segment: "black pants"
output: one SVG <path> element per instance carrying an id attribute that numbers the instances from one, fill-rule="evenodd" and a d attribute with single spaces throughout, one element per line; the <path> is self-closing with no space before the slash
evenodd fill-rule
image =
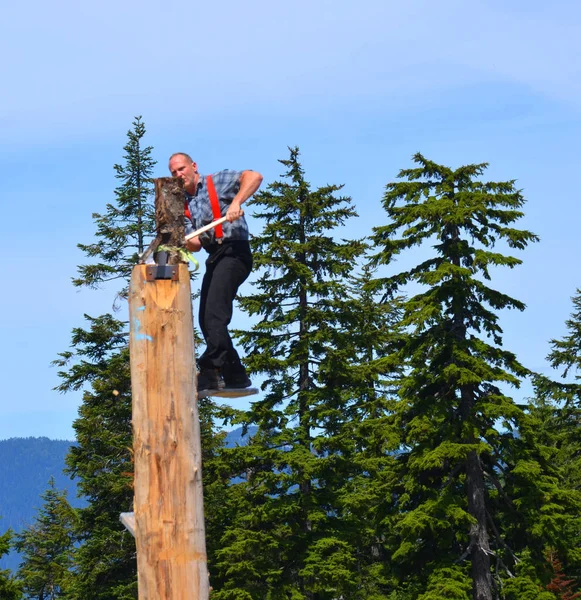
<path id="1" fill-rule="evenodd" d="M 206 270 L 202 284 L 200 301 L 199 322 L 206 345 L 206 349 L 199 360 L 200 368 L 221 368 L 226 365 L 240 368 L 240 359 L 233 345 L 228 329 L 232 317 L 234 300 L 240 286 L 248 277 L 252 268 L 252 257 L 248 241 L 225 241 L 207 249 L 210 254 L 206 262 Z"/>

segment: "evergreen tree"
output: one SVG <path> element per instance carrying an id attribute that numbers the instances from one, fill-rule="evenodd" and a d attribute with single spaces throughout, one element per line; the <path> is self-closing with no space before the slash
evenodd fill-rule
<path id="1" fill-rule="evenodd" d="M 581 378 L 581 290 L 577 289 L 575 296 L 572 299 L 574 311 L 566 322 L 567 334 L 563 339 L 559 340 L 554 339 L 551 342 L 552 349 L 548 357 L 549 362 L 554 369 L 563 369 L 562 375 L 565 379 L 571 372 L 578 382 Z M 577 395 L 574 397 L 578 402 L 581 386 L 578 385 L 567 388 L 570 391 L 574 391 Z"/>
<path id="2" fill-rule="evenodd" d="M 71 566 L 74 540 L 73 532 L 76 519 L 75 510 L 68 504 L 66 491 L 56 490 L 54 479 L 50 478 L 48 490 L 42 495 L 43 503 L 33 523 L 18 534 L 15 547 L 21 554 L 23 559 L 17 574 L 22 583 L 26 597 L 41 600 L 50 600 L 67 597 L 67 583 Z"/>
<path id="3" fill-rule="evenodd" d="M 504 435 L 504 448 L 502 452 L 502 466 L 503 494 L 496 497 L 493 509 L 501 524 L 506 544 L 518 555 L 526 551 L 531 565 L 536 568 L 537 578 L 546 580 L 548 573 L 545 557 L 547 548 L 551 548 L 567 561 L 567 569 L 576 574 L 580 572 L 581 562 L 581 498 L 579 425 L 581 421 L 581 412 L 575 407 L 559 406 L 553 399 L 540 395 L 530 402 L 525 415 L 520 422 L 517 436 Z"/>
<path id="4" fill-rule="evenodd" d="M 133 510 L 133 473 L 131 417 L 132 405 L 127 323 L 108 313 L 96 317 L 85 315 L 87 326 L 73 329 L 71 349 L 60 354 L 55 364 L 60 367 L 61 383 L 58 388 L 61 392 L 83 390 L 83 401 L 74 427 L 78 443 L 67 456 L 68 473 L 79 478 L 79 492 L 89 500 L 89 505 L 80 511 L 78 533 L 81 543 L 75 554 L 75 562 L 71 586 L 73 597 L 89 600 L 128 600 L 137 597 L 135 542 L 119 521 L 120 513 Z M 93 214 L 97 225 L 96 243 L 78 245 L 95 262 L 79 267 L 79 276 L 72 281 L 75 285 L 93 288 L 114 280 L 121 286 L 115 299 L 126 297 L 132 268 L 154 234 L 155 228 L 151 180 L 154 162 L 151 158 L 151 147 L 143 147 L 144 127 L 139 116 L 129 132 L 124 164 L 114 166 L 120 185 L 115 191 L 115 202 L 107 205 L 106 214 Z M 221 499 L 228 477 L 207 482 L 222 466 L 211 464 L 222 442 L 222 436 L 215 435 L 214 414 L 217 410 L 213 402 L 206 400 L 200 403 L 206 508 L 211 532 L 219 526 L 214 515 L 219 513 Z"/>
<path id="5" fill-rule="evenodd" d="M 397 456 L 401 441 L 400 433 L 394 425 L 394 408 L 401 368 L 391 360 L 391 353 L 404 334 L 399 325 L 401 298 L 390 297 L 388 302 L 380 301 L 373 270 L 365 264 L 361 274 L 349 277 L 348 292 L 344 306 L 341 311 L 342 329 L 335 348 L 329 349 L 326 364 L 330 365 L 327 385 L 331 389 L 341 389 L 343 401 L 342 419 L 337 429 L 332 432 L 332 443 L 344 462 L 342 476 L 337 482 L 335 511 L 342 524 L 342 536 L 352 549 L 356 560 L 353 571 L 357 584 L 351 598 L 364 600 L 390 598 L 394 587 L 394 577 L 389 560 L 390 524 L 395 516 L 393 496 L 397 489 L 401 473 Z M 409 590 L 410 598 L 417 598 L 416 594 Z"/>
<path id="6" fill-rule="evenodd" d="M 398 543 L 393 558 L 402 564 L 401 578 L 416 576 L 416 564 L 425 566 L 421 577 L 428 577 L 426 593 L 448 580 L 451 568 L 469 558 L 473 599 L 492 600 L 494 594 L 491 559 L 503 548 L 490 513 L 489 487 L 498 484 L 500 429 L 515 430 L 523 413 L 500 388 L 518 385 L 527 372 L 513 354 L 501 347 L 502 335 L 497 312 L 504 309 L 524 310 L 524 304 L 486 285 L 495 267 L 516 267 L 521 260 L 491 249 L 500 242 L 512 249 L 523 249 L 538 238 L 532 233 L 511 227 L 522 215 L 523 197 L 512 181 L 497 183 L 478 181 L 487 164 L 469 165 L 453 170 L 415 154 L 416 168 L 401 170 L 398 182 L 388 184 L 383 203 L 389 220 L 387 225 L 374 228 L 375 264 L 389 265 L 402 251 L 420 246 L 425 258 L 411 268 L 378 280 L 388 292 L 405 289 L 413 294 L 404 302 L 402 324 L 409 331 L 397 353 L 397 361 L 407 368 L 400 386 L 396 420 L 404 436 L 400 457 L 404 471 L 398 503 L 399 516 L 394 525 Z"/>
<path id="7" fill-rule="evenodd" d="M 581 424 L 580 383 L 568 381 L 555 381 L 537 374 L 534 379 L 535 395 L 527 407 L 526 414 L 519 427 L 518 436 L 505 436 L 503 460 L 504 499 L 500 499 L 496 511 L 502 521 L 507 543 L 518 555 L 526 549 L 530 565 L 536 569 L 537 579 L 547 580 L 549 575 L 545 559 L 547 549 L 558 554 L 566 563 L 567 571 L 575 577 L 581 577 L 581 444 L 580 440 Z M 577 367 L 581 349 L 579 343 L 581 297 L 577 294 L 573 299 L 574 311 L 566 323 L 568 334 L 561 340 L 551 340 L 552 350 L 547 358 L 554 369 L 562 369 L 564 379 L 573 374 L 578 379 Z M 511 503 L 502 500 L 511 498 Z"/>
<path id="8" fill-rule="evenodd" d="M 355 466 L 351 460 L 359 443 L 353 439 L 352 415 L 384 410 L 370 388 L 379 387 L 380 366 L 373 364 L 358 372 L 354 367 L 386 341 L 386 307 L 380 307 L 381 314 L 367 312 L 363 299 L 355 300 L 351 293 L 353 263 L 366 249 L 361 241 L 336 240 L 332 233 L 355 215 L 350 199 L 337 196 L 341 186 L 328 185 L 313 191 L 305 179 L 297 148 L 291 149 L 289 159 L 280 161 L 286 168 L 284 180 L 272 183 L 252 201 L 265 223 L 264 231 L 253 239 L 255 263 L 261 272 L 255 285 L 258 291 L 240 301 L 249 314 L 260 318 L 251 330 L 240 333 L 251 372 L 265 374 L 265 398 L 255 403 L 245 418 L 247 423 L 258 427 L 247 446 L 228 451 L 229 460 L 240 479 L 230 486 L 228 497 L 228 519 L 212 572 L 215 598 L 376 598 L 377 585 L 362 586 L 362 580 L 369 575 L 369 556 L 378 544 L 376 528 L 369 524 L 360 531 L 365 492 L 356 499 L 344 484 L 354 472 L 361 473 L 363 463 L 374 475 L 382 470 L 379 463 L 372 465 L 371 457 Z M 358 338 L 352 329 L 367 319 L 367 329 Z M 365 441 L 365 446 L 388 443 L 379 440 Z M 363 386 L 367 394 L 366 403 L 360 397 Z M 377 495 L 385 479 L 372 490 Z M 385 501 L 374 497 L 376 504 Z"/>
<path id="9" fill-rule="evenodd" d="M 498 503 L 494 510 L 500 519 L 507 544 L 519 557 L 525 551 L 530 567 L 536 569 L 536 580 L 547 582 L 549 575 L 545 558 L 548 549 L 563 558 L 568 572 L 575 577 L 581 576 L 581 444 L 580 440 L 581 422 L 580 385 L 576 382 L 559 382 L 537 374 L 534 378 L 535 396 L 529 403 L 516 436 L 504 435 L 504 448 L 502 453 L 504 493 L 498 496 Z M 579 353 L 579 294 L 573 300 L 575 311 L 567 322 L 568 333 L 562 341 L 552 340 L 552 351 L 547 357 L 554 368 L 564 368 L 563 376 L 567 378 L 570 370 L 576 372 Z"/>
<path id="10" fill-rule="evenodd" d="M 127 331 L 127 324 L 109 313 L 96 317 L 85 315 L 88 327 L 73 329 L 71 350 L 61 353 L 55 364 L 64 369 L 59 372 L 62 381 L 57 389 L 64 392 L 84 389 L 78 420 L 74 423 L 78 445 L 72 448 L 67 458 L 69 473 L 79 478 L 79 491 L 89 500 L 89 505 L 80 511 L 78 534 L 81 543 L 75 554 L 75 566 L 72 584 L 73 596 L 87 600 L 124 600 L 137 597 L 135 549 L 134 540 L 119 522 L 119 513 L 133 509 L 130 370 Z M 132 267 L 154 233 L 151 178 L 154 162 L 151 158 L 151 147 L 143 147 L 145 131 L 141 118 L 137 116 L 128 135 L 123 165 L 114 166 L 120 185 L 115 191 L 115 202 L 107 205 L 106 214 L 93 214 L 97 226 L 96 243 L 78 245 L 94 262 L 79 267 L 79 276 L 73 280 L 74 285 L 93 287 L 117 279 L 122 286 L 117 293 L 118 298 L 125 296 Z"/>
<path id="11" fill-rule="evenodd" d="M 11 574 L 9 570 L 0 570 L 0 597 L 3 600 L 20 600 L 22 597 L 22 585 Z M 0 535 L 0 559 L 9 552 L 11 548 L 11 542 L 13 535 L 12 530 L 8 530 L 4 534 Z"/>
<path id="12" fill-rule="evenodd" d="M 537 374 L 534 378 L 535 397 L 529 401 L 524 415 L 520 420 L 517 435 L 508 432 L 502 433 L 501 468 L 498 479 L 502 481 L 501 493 L 493 495 L 491 512 L 495 515 L 503 534 L 506 555 L 508 550 L 527 566 L 514 565 L 518 575 L 505 581 L 504 590 L 515 590 L 510 597 L 519 598 L 524 595 L 524 589 L 530 589 L 530 598 L 534 597 L 533 591 L 546 586 L 551 576 L 545 557 L 548 549 L 559 554 L 566 562 L 568 571 L 575 576 L 581 575 L 581 519 L 581 449 L 579 438 L 581 419 L 581 408 L 578 403 L 580 387 L 578 383 L 558 382 Z M 575 365 L 575 329 L 579 315 L 578 308 L 567 323 L 569 334 L 563 341 L 552 340 L 553 349 L 548 359 L 555 368 L 564 366 L 566 372 Z"/>
<path id="13" fill-rule="evenodd" d="M 524 551 L 520 556 L 520 561 L 515 566 L 515 571 L 512 577 L 504 580 L 501 590 L 500 597 L 504 600 L 556 600 L 556 598 L 551 592 L 547 591 L 545 586 L 538 576 L 537 569 L 528 551 Z"/>
<path id="14" fill-rule="evenodd" d="M 96 236 L 98 241 L 88 244 L 77 245 L 93 262 L 78 267 L 79 276 L 72 281 L 75 286 L 96 288 L 106 282 L 120 280 L 124 285 L 119 295 L 125 296 L 132 269 L 154 235 L 155 227 L 155 217 L 153 205 L 151 201 L 153 169 L 156 163 L 151 156 L 153 148 L 151 146 L 143 147 L 143 139 L 146 133 L 145 126 L 140 117 L 136 117 L 133 123 L 133 128 L 127 132 L 128 141 L 124 148 L 124 164 L 114 164 L 115 176 L 121 183 L 115 190 L 115 203 L 107 203 L 105 214 L 93 213 L 93 218 L 97 226 Z"/>

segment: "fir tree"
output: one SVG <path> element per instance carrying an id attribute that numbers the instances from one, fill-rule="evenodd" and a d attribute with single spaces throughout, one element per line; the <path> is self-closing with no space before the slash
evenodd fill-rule
<path id="1" fill-rule="evenodd" d="M 565 379 L 572 372 L 577 382 L 581 377 L 581 290 L 577 290 L 576 294 L 572 299 L 574 311 L 566 322 L 567 334 L 563 339 L 559 340 L 554 339 L 551 342 L 552 349 L 548 357 L 549 362 L 554 369 L 563 369 L 562 374 Z M 579 387 L 575 387 L 575 391 L 579 392 Z"/>
<path id="2" fill-rule="evenodd" d="M 538 579 L 547 577 L 545 555 L 548 547 L 557 553 L 566 561 L 568 570 L 577 577 L 581 575 L 581 480 L 581 406 L 579 402 L 580 383 L 554 381 L 538 374 L 534 376 L 535 395 L 526 408 L 526 414 L 519 424 L 518 436 L 504 435 L 504 448 L 502 452 L 504 493 L 498 496 L 498 503 L 494 510 L 500 519 L 507 544 L 519 555 L 526 551 L 531 566 L 535 567 Z M 579 354 L 577 329 L 579 331 L 579 296 L 573 299 L 575 311 L 567 323 L 568 334 L 562 341 L 552 340 L 552 350 L 548 358 L 554 368 L 566 368 L 562 376 L 567 377 L 570 369 L 576 369 L 576 358 Z"/>
<path id="3" fill-rule="evenodd" d="M 545 556 L 548 546 L 565 558 L 572 573 L 578 573 L 581 566 L 581 499 L 579 425 L 581 421 L 581 412 L 574 407 L 560 406 L 551 398 L 539 393 L 537 388 L 538 396 L 530 401 L 525 415 L 521 418 L 517 435 L 503 434 L 504 447 L 499 453 L 502 458 L 500 478 L 503 484 L 501 491 L 493 499 L 491 510 L 495 515 L 502 531 L 505 544 L 519 557 L 526 555 L 530 567 L 536 570 L 535 581 L 546 580 L 548 575 Z"/>
<path id="4" fill-rule="evenodd" d="M 537 396 L 570 407 L 574 405 L 581 407 L 581 349 L 581 289 L 572 297 L 573 311 L 566 323 L 567 334 L 560 340 L 554 339 L 550 341 L 551 351 L 547 358 L 552 368 L 560 372 L 561 380 L 557 381 L 549 377 L 536 374 L 535 379 L 535 385 Z"/>
<path id="5" fill-rule="evenodd" d="M 264 231 L 253 239 L 255 263 L 260 270 L 255 293 L 240 301 L 247 313 L 260 317 L 252 329 L 240 335 L 248 356 L 247 363 L 253 373 L 265 374 L 265 399 L 255 403 L 246 418 L 248 424 L 259 426 L 247 446 L 229 451 L 229 460 L 243 479 L 229 487 L 229 517 L 212 572 L 216 598 L 354 598 L 358 588 L 356 548 L 351 547 L 337 497 L 349 465 L 341 452 L 346 446 L 345 437 L 341 438 L 342 425 L 348 417 L 347 372 L 354 355 L 341 342 L 346 340 L 346 309 L 349 293 L 347 282 L 355 259 L 365 251 L 363 242 L 333 239 L 333 231 L 355 215 L 350 199 L 336 196 L 340 186 L 328 185 L 313 191 L 304 176 L 297 148 L 292 148 L 289 159 L 280 161 L 286 168 L 284 180 L 275 182 L 253 199 L 257 217 L 265 220 Z"/>
<path id="6" fill-rule="evenodd" d="M 56 490 L 54 479 L 50 478 L 48 490 L 42 495 L 43 503 L 33 524 L 24 529 L 17 537 L 15 547 L 21 554 L 23 559 L 17 574 L 23 585 L 24 591 L 28 598 L 40 600 L 50 600 L 67 597 L 67 584 L 72 561 L 74 538 L 73 532 L 76 519 L 75 510 L 68 504 L 66 491 Z"/>
<path id="7" fill-rule="evenodd" d="M 443 599 L 458 600 L 471 600 L 472 597 L 470 579 L 464 569 L 456 565 L 452 567 L 446 567 L 440 570 L 433 571 L 428 580 L 426 592 L 418 597 L 418 600 L 439 600 Z"/>
<path id="8" fill-rule="evenodd" d="M 3 600 L 21 600 L 22 596 L 22 588 L 21 583 L 12 576 L 9 570 L 0 570 L 0 597 Z M 11 541 L 14 534 L 13 534 L 12 530 L 8 530 L 4 534 L 0 535 L 0 559 L 9 552 L 11 548 Z"/>
<path id="9" fill-rule="evenodd" d="M 402 376 L 400 366 L 391 361 L 391 353 L 404 334 L 399 325 L 401 298 L 393 297 L 387 302 L 380 302 L 372 268 L 365 264 L 361 274 L 349 277 L 348 292 L 344 306 L 340 313 L 343 325 L 335 347 L 329 349 L 326 361 L 328 372 L 327 386 L 331 389 L 341 389 L 343 418 L 338 423 L 339 427 L 330 432 L 330 441 L 345 463 L 340 479 L 336 483 L 336 498 L 335 511 L 342 524 L 342 538 L 353 550 L 356 561 L 354 570 L 357 586 L 351 597 L 360 600 L 386 598 L 394 588 L 387 541 L 391 534 L 389 525 L 395 516 L 393 496 L 398 489 L 400 474 L 397 452 L 401 444 L 401 437 L 394 423 L 394 412 L 398 378 Z"/>
<path id="10" fill-rule="evenodd" d="M 62 381 L 58 388 L 62 392 L 83 390 L 83 401 L 74 425 L 78 443 L 67 456 L 68 472 L 79 479 L 79 492 L 89 500 L 89 505 L 80 511 L 78 534 L 81 543 L 75 554 L 75 564 L 72 588 L 74 596 L 88 600 L 125 600 L 137 596 L 135 549 L 134 540 L 119 522 L 119 513 L 132 509 L 132 454 L 130 371 L 127 331 L 127 324 L 109 313 L 96 317 L 85 315 L 88 327 L 73 329 L 71 350 L 61 353 L 55 364 L 64 369 L 59 372 Z M 117 297 L 125 297 L 131 270 L 155 229 L 151 193 L 151 176 L 154 162 L 151 158 L 151 147 L 142 147 L 146 128 L 138 116 L 128 134 L 123 165 L 114 166 L 120 185 L 115 191 L 115 202 L 107 205 L 105 214 L 94 213 L 97 242 L 78 245 L 93 262 L 79 267 L 79 276 L 73 280 L 74 286 L 95 288 L 108 281 L 118 280 L 121 288 L 117 290 Z"/>
<path id="11" fill-rule="evenodd" d="M 545 586 L 539 577 L 536 566 L 531 558 L 530 552 L 525 550 L 520 556 L 520 560 L 515 566 L 515 571 L 512 577 L 506 579 L 502 584 L 500 597 L 504 600 L 555 600 L 555 596 L 551 592 L 547 591 Z"/>
<path id="12" fill-rule="evenodd" d="M 68 473 L 80 479 L 78 489 L 90 504 L 80 511 L 78 533 L 81 543 L 74 556 L 75 560 L 71 587 L 73 596 L 87 600 L 128 600 L 137 597 L 136 560 L 134 539 L 119 522 L 119 514 L 133 509 L 133 473 L 131 416 L 132 405 L 127 323 L 109 313 L 95 317 L 84 315 L 88 326 L 73 329 L 71 349 L 60 354 L 55 364 L 60 367 L 61 384 L 56 388 L 62 392 L 83 390 L 83 401 L 74 427 L 78 443 L 67 456 Z M 151 147 L 143 147 L 144 125 L 138 116 L 127 136 L 125 163 L 114 167 L 121 184 L 115 191 L 116 203 L 108 204 L 106 214 L 95 213 L 97 242 L 78 245 L 89 257 L 98 261 L 79 267 L 79 276 L 73 280 L 74 285 L 94 288 L 109 281 L 116 281 L 121 286 L 116 295 L 117 300 L 126 296 L 132 268 L 154 234 L 155 227 L 151 194 L 151 176 L 154 163 L 151 158 Z M 213 422 L 215 406 L 210 400 L 200 403 L 205 483 L 214 472 L 212 462 L 222 438 L 215 435 Z M 210 516 L 220 512 L 214 508 L 214 497 L 220 503 L 224 478 L 205 489 L 205 502 Z M 210 517 L 210 525 L 214 526 L 216 520 Z"/>
<path id="13" fill-rule="evenodd" d="M 388 184 L 383 202 L 389 221 L 387 225 L 374 228 L 375 264 L 391 265 L 394 258 L 405 250 L 420 246 L 426 257 L 414 267 L 379 280 L 388 292 L 404 288 L 414 294 L 405 302 L 402 323 L 408 330 L 396 358 L 407 370 L 401 381 L 397 420 L 405 439 L 400 457 L 405 469 L 398 505 L 400 516 L 394 525 L 400 542 L 393 557 L 405 565 L 404 574 L 418 564 L 425 565 L 424 575 L 429 575 L 429 582 L 447 578 L 447 569 L 457 562 L 469 559 L 474 600 L 492 600 L 494 595 L 490 561 L 498 546 L 489 509 L 488 485 L 496 481 L 500 427 L 514 430 L 523 413 L 500 387 L 517 386 L 528 373 L 510 352 L 501 348 L 502 335 L 497 312 L 504 309 L 524 310 L 524 304 L 486 285 L 495 267 L 516 267 L 521 260 L 491 249 L 500 242 L 512 249 L 523 249 L 538 238 L 532 233 L 511 227 L 522 215 L 523 197 L 512 181 L 497 183 L 478 181 L 487 164 L 467 165 L 454 170 L 431 162 L 418 153 L 413 158 L 419 167 L 400 171 L 398 182 Z"/>
<path id="14" fill-rule="evenodd" d="M 120 280 L 125 284 L 119 294 L 125 297 L 127 289 L 126 284 L 130 277 L 132 269 L 147 246 L 155 230 L 155 218 L 153 205 L 151 201 L 153 169 L 156 163 L 151 156 L 153 148 L 149 146 L 143 147 L 143 139 L 146 133 L 145 126 L 140 117 L 136 117 L 133 123 L 133 128 L 127 132 L 128 141 L 124 148 L 124 164 L 114 164 L 115 176 L 120 182 L 120 186 L 115 189 L 115 203 L 107 203 L 105 214 L 93 213 L 93 219 L 97 226 L 96 236 L 99 241 L 89 244 L 78 244 L 78 246 L 93 262 L 78 267 L 79 276 L 72 281 L 75 286 L 96 288 L 108 281 Z"/>

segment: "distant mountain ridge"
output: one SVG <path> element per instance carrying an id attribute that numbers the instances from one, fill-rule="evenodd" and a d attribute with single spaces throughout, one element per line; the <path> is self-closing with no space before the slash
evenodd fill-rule
<path id="1" fill-rule="evenodd" d="M 46 437 L 0 439 L 0 535 L 10 528 L 17 532 L 33 522 L 38 510 L 42 504 L 41 496 L 48 488 L 48 483 L 51 477 L 55 479 L 55 485 L 58 490 L 67 490 L 69 503 L 75 507 L 83 507 L 84 501 L 77 497 L 77 489 L 76 482 L 63 472 L 65 467 L 65 458 L 74 441 L 52 440 Z M 17 569 L 20 562 L 19 556 L 15 551 L 0 560 L 0 569 Z M 245 443 L 241 428 L 228 432 L 225 443 L 229 447 Z"/>
<path id="2" fill-rule="evenodd" d="M 49 479 L 54 478 L 57 490 L 67 490 L 69 503 L 76 507 L 82 506 L 82 500 L 77 497 L 76 482 L 63 473 L 66 455 L 74 442 L 63 440 L 52 440 L 46 437 L 32 438 L 13 438 L 6 440 L 0 440 L 0 534 L 11 528 L 17 532 L 33 522 L 35 516 L 42 503 L 41 495 L 48 489 Z M 0 568 L 17 569 L 19 562 L 19 556 L 13 552 L 0 561 Z"/>

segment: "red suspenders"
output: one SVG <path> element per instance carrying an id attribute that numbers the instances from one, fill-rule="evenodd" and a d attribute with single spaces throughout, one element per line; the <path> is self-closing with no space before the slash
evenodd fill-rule
<path id="1" fill-rule="evenodd" d="M 220 219 L 222 215 L 221 214 L 219 202 L 213 181 L 212 176 L 208 175 L 206 178 L 207 184 L 214 220 Z M 223 234 L 222 224 L 215 226 L 215 239 L 221 242 Z M 186 199 L 184 213 L 190 220 L 192 219 L 187 200 Z"/>
<path id="2" fill-rule="evenodd" d="M 208 191 L 211 203 L 214 220 L 218 220 L 222 217 L 219 204 L 218 196 L 216 192 L 213 180 L 211 175 L 206 176 Z M 219 242 L 223 237 L 223 233 L 222 224 L 215 226 L 215 237 Z"/>

